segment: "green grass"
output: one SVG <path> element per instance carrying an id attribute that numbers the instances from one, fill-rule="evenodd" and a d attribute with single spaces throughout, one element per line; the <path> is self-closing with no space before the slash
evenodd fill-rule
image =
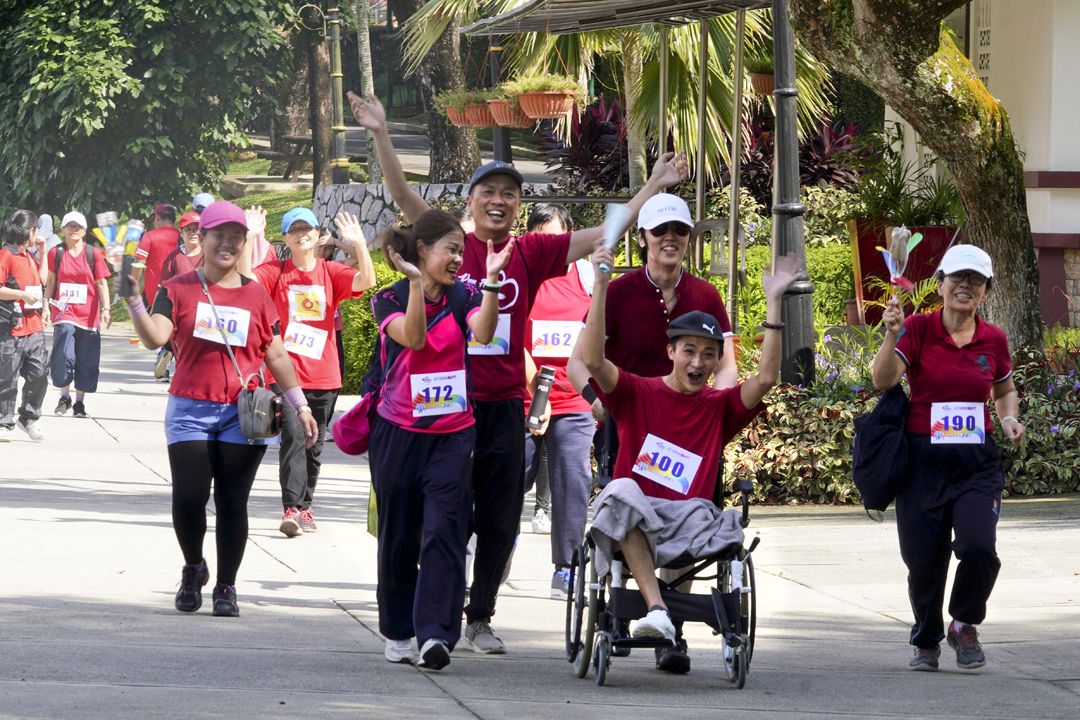
<path id="1" fill-rule="evenodd" d="M 247 195 L 234 201 L 239 205 L 244 208 L 260 205 L 267 211 L 267 218 L 266 235 L 268 240 L 273 241 L 280 239 L 280 226 L 282 217 L 288 210 L 300 206 L 312 208 L 312 194 L 310 190 L 302 190 L 297 192 L 279 193 L 261 193 Z"/>
<path id="2" fill-rule="evenodd" d="M 252 158 L 250 159 L 237 160 L 230 162 L 227 170 L 227 174 L 235 176 L 247 176 L 252 175 L 259 176 L 268 174 L 271 163 L 269 159 Z"/>

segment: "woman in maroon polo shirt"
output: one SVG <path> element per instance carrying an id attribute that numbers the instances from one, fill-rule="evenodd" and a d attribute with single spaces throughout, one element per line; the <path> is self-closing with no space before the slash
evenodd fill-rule
<path id="1" fill-rule="evenodd" d="M 958 668 L 973 669 L 986 664 L 976 628 L 985 618 L 986 604 L 1001 566 L 995 548 L 1004 479 L 999 452 L 989 431 L 993 428 L 987 402 L 992 397 L 1004 433 L 1013 444 L 1021 441 L 1026 429 L 1016 418 L 1019 399 L 1013 381 L 1007 336 L 1001 329 L 979 318 L 976 311 L 992 289 L 991 257 L 973 245 L 958 245 L 948 249 L 936 273 L 944 307 L 935 313 L 905 317 L 897 300 L 891 301 L 884 315 L 885 338 L 872 366 L 875 387 L 880 390 L 894 386 L 906 372 L 910 387 L 910 403 L 907 425 L 911 478 L 895 500 L 901 553 L 907 567 L 909 596 L 915 617 L 909 642 L 916 647 L 909 667 L 916 670 L 937 670 L 942 637 L 956 651 Z M 946 631 L 943 627 L 942 607 L 948 574 L 950 548 L 959 560 L 949 605 L 952 620 Z"/>

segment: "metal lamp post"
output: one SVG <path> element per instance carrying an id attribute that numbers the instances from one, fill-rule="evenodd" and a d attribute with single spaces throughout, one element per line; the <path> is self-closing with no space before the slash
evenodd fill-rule
<path id="1" fill-rule="evenodd" d="M 334 184 L 349 184 L 349 160 L 346 149 L 346 127 L 344 123 L 343 73 L 341 58 L 341 16 L 338 0 L 328 0 L 325 15 L 327 27 L 326 37 L 330 59 L 330 69 L 333 121 L 331 128 L 332 136 L 332 144 L 331 177 Z"/>
<path id="2" fill-rule="evenodd" d="M 794 37 L 790 22 L 786 0 L 772 0 L 775 86 L 774 93 L 776 118 L 773 194 L 773 257 L 794 253 L 804 268 L 806 259 L 803 215 L 807 208 L 799 202 L 800 182 L 797 127 L 797 90 L 795 83 Z M 796 281 L 786 292 L 782 307 L 782 317 L 784 322 L 781 379 L 784 383 L 809 385 L 814 379 L 814 346 L 816 338 L 813 326 L 812 295 L 815 287 L 809 279 Z"/>

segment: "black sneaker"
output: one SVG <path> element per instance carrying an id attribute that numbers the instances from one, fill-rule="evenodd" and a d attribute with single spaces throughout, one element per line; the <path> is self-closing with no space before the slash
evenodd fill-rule
<path id="1" fill-rule="evenodd" d="M 198 611 L 202 604 L 201 588 L 207 584 L 209 577 L 208 568 L 204 560 L 197 564 L 185 564 L 182 569 L 181 585 L 175 596 L 175 606 L 178 611 L 191 613 Z"/>
<path id="2" fill-rule="evenodd" d="M 447 644 L 443 640 L 435 638 L 431 638 L 424 642 L 420 652 L 420 656 L 417 667 L 424 670 L 438 671 L 450 664 L 450 653 Z"/>
<path id="3" fill-rule="evenodd" d="M 66 414 L 66 412 L 72 408 L 72 401 L 69 395 L 62 395 L 59 400 L 54 411 L 54 414 L 60 416 Z"/>
<path id="4" fill-rule="evenodd" d="M 229 585 L 225 585 L 218 583 L 213 590 L 213 615 L 223 617 L 239 617 L 239 610 L 236 598 L 235 586 Z"/>
<path id="5" fill-rule="evenodd" d="M 687 643 L 681 639 L 677 639 L 675 647 L 655 648 L 656 666 L 659 670 L 671 673 L 684 674 L 689 672 L 691 667 L 690 659 L 687 652 Z"/>
<path id="6" fill-rule="evenodd" d="M 985 665 L 985 656 L 978 639 L 978 633 L 976 627 L 972 625 L 965 625 L 957 631 L 951 622 L 946 638 L 948 645 L 956 651 L 957 666 L 962 669 L 976 669 Z"/>
<path id="7" fill-rule="evenodd" d="M 939 667 L 940 646 L 935 646 L 931 648 L 924 648 L 916 647 L 914 651 L 914 655 L 909 664 L 909 669 L 920 671 L 937 671 Z"/>
<path id="8" fill-rule="evenodd" d="M 76 400 L 73 405 L 73 416 L 76 417 L 84 418 L 88 417 L 83 401 Z"/>

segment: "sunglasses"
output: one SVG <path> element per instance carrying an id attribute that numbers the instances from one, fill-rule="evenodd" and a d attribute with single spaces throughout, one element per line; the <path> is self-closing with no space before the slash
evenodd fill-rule
<path id="1" fill-rule="evenodd" d="M 947 274 L 946 277 L 952 282 L 957 284 L 962 283 L 966 279 L 969 284 L 976 287 L 985 285 L 987 281 L 986 277 L 974 271 L 962 271 Z"/>
<path id="2" fill-rule="evenodd" d="M 684 223 L 674 221 L 661 224 L 648 231 L 655 237 L 663 237 L 670 231 L 681 237 L 690 235 L 692 228 Z"/>

